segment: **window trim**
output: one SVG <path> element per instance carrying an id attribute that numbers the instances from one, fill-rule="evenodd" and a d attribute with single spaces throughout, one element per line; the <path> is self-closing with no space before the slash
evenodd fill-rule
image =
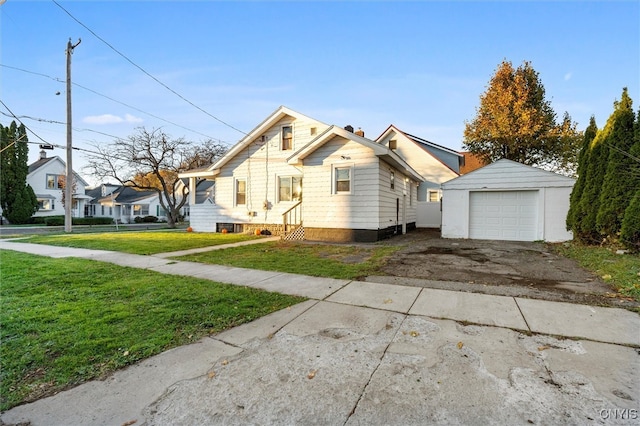
<path id="1" fill-rule="evenodd" d="M 246 177 L 235 177 L 234 180 L 233 203 L 235 207 L 242 206 L 247 206 L 247 187 L 248 182 Z M 238 201 L 238 183 L 240 182 L 244 182 L 245 187 L 244 188 L 244 202 L 240 204 Z"/>
<path id="2" fill-rule="evenodd" d="M 332 195 L 349 195 L 354 193 L 354 164 L 347 164 L 343 165 L 337 164 L 332 166 Z M 345 169 L 349 171 L 349 191 L 338 191 L 338 178 L 337 174 L 338 170 L 343 170 Z"/>
<path id="3" fill-rule="evenodd" d="M 276 194 L 278 203 L 283 202 L 298 202 L 302 200 L 303 175 L 278 175 L 276 178 Z M 290 186 L 291 190 L 290 199 L 286 200 L 281 199 L 281 187 L 280 185 L 281 179 L 289 179 Z M 300 192 L 297 197 L 294 197 L 294 184 L 293 179 L 295 178 L 299 179 L 300 185 Z"/>
<path id="4" fill-rule="evenodd" d="M 283 151 L 292 151 L 293 149 L 294 135 L 294 130 L 293 123 L 290 124 L 282 125 L 280 131 L 280 150 Z M 284 128 L 289 128 L 291 132 L 291 137 L 286 139 L 290 140 L 289 141 L 288 147 L 286 149 L 285 146 L 285 136 L 284 138 L 285 132 Z"/>
<path id="5" fill-rule="evenodd" d="M 390 189 L 395 191 L 395 172 L 394 170 L 390 170 Z"/>
<path id="6" fill-rule="evenodd" d="M 440 202 L 441 194 L 439 190 L 435 189 L 427 189 L 427 202 L 434 203 L 438 203 Z M 436 201 L 432 201 L 431 198 L 431 194 L 436 194 L 437 198 L 437 200 Z"/>
<path id="7" fill-rule="evenodd" d="M 50 198 L 41 198 L 39 199 L 38 200 L 38 211 L 51 211 L 55 210 L 55 200 Z M 46 204 L 49 207 L 45 207 Z"/>
<path id="8" fill-rule="evenodd" d="M 49 173 L 47 173 L 45 179 L 45 187 L 50 190 L 63 189 L 63 184 L 62 186 L 61 177 L 64 175 Z M 49 178 L 53 176 L 53 186 L 49 186 Z"/>

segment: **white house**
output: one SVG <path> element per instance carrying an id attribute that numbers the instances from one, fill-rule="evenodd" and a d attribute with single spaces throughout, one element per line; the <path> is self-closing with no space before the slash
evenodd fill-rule
<path id="1" fill-rule="evenodd" d="M 566 230 L 565 222 L 569 206 L 570 195 L 575 179 L 525 165 L 506 159 L 502 159 L 464 175 L 443 184 L 442 216 L 442 238 L 462 238 L 525 241 L 545 240 L 551 242 L 572 240 L 572 233 Z"/>
<path id="2" fill-rule="evenodd" d="M 104 184 L 86 191 L 91 200 L 87 205 L 85 211 L 86 216 L 106 217 L 110 217 L 121 223 L 134 223 L 136 217 L 155 216 L 162 220 L 166 219 L 166 213 L 159 202 L 159 197 L 156 191 L 139 191 L 134 188 L 118 185 Z"/>
<path id="3" fill-rule="evenodd" d="M 441 224 L 441 206 L 440 201 L 442 196 L 441 184 L 459 176 L 464 157 L 458 152 L 413 135 L 406 133 L 391 125 L 377 138 L 376 142 L 389 147 L 407 161 L 425 180 L 419 185 L 417 197 L 417 227 L 424 228 L 439 228 Z"/>
<path id="4" fill-rule="evenodd" d="M 62 202 L 66 175 L 66 164 L 63 160 L 56 156 L 52 157 L 46 157 L 46 151 L 42 150 L 39 159 L 28 166 L 27 182 L 33 189 L 38 200 L 39 209 L 34 216 L 56 216 L 65 214 L 65 208 Z M 85 193 L 85 187 L 88 186 L 87 182 L 74 171 L 74 184 L 72 198 L 72 206 L 71 213 L 72 217 L 84 217 L 84 206 L 86 201 L 90 199 Z"/>
<path id="5" fill-rule="evenodd" d="M 365 138 L 360 134 L 335 126 L 330 126 L 285 107 L 280 107 L 241 140 L 222 158 L 208 168 L 184 172 L 179 177 L 190 179 L 189 187 L 193 188 L 197 179 L 215 179 L 213 203 L 195 204 L 195 191 L 190 196 L 191 227 L 196 231 L 219 231 L 246 232 L 255 229 L 267 229 L 274 233 L 291 232 L 288 237 L 328 241 L 374 241 L 416 227 L 417 187 L 425 179 L 398 154 L 384 145 Z"/>

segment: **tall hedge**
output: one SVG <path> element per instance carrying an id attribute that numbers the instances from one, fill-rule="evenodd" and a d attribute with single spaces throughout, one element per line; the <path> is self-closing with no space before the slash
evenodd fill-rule
<path id="1" fill-rule="evenodd" d="M 599 200 L 599 205 L 596 220 L 596 226 L 599 233 L 605 236 L 615 236 L 620 232 L 625 212 L 635 192 L 635 180 L 629 175 L 633 167 L 634 161 L 629 154 L 634 143 L 634 136 L 635 114 L 632 108 L 632 101 L 627 92 L 627 88 L 624 88 L 621 99 L 616 105 L 615 110 L 612 116 L 613 120 L 611 131 L 606 141 L 609 148 L 607 165 Z"/>
<path id="2" fill-rule="evenodd" d="M 583 137 L 583 144 L 578 156 L 577 179 L 572 191 L 570 198 L 570 206 L 566 220 L 567 230 L 572 230 L 576 235 L 581 228 L 581 224 L 587 212 L 580 208 L 580 200 L 588 181 L 588 170 L 590 151 L 590 147 L 598 131 L 595 118 L 591 116 L 589 125 L 585 130 Z"/>
<path id="3" fill-rule="evenodd" d="M 600 194 L 606 171 L 609 151 L 607 141 L 612 125 L 610 118 L 604 128 L 598 131 L 590 146 L 590 152 L 586 159 L 587 163 L 587 180 L 582 194 L 579 201 L 579 211 L 582 212 L 581 220 L 577 222 L 574 232 L 574 237 L 586 243 L 596 243 L 600 242 L 602 238 L 596 227 L 596 219 L 599 206 Z"/>
<path id="4" fill-rule="evenodd" d="M 18 126 L 14 120 L 9 127 L 0 126 L 0 178 L 0 205 L 2 209 L 2 215 L 12 223 L 17 224 L 27 223 L 38 208 L 37 198 L 32 188 L 26 182 L 28 171 L 28 149 L 26 129 L 24 125 Z"/>

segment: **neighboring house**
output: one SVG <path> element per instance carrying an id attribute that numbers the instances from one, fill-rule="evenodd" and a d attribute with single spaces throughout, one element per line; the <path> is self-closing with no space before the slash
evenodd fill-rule
<path id="1" fill-rule="evenodd" d="M 463 164 L 461 166 L 460 170 L 460 174 L 463 175 L 471 172 L 486 165 L 484 161 L 478 156 L 470 152 L 461 152 L 464 158 Z"/>
<path id="2" fill-rule="evenodd" d="M 166 215 L 165 211 L 160 204 L 158 195 L 156 191 L 139 191 L 132 187 L 108 184 L 104 184 L 87 191 L 87 195 L 91 197 L 91 201 L 87 207 L 86 212 L 88 216 L 105 217 L 110 217 L 120 223 L 134 223 L 136 217 L 155 216 L 162 220 L 166 220 Z"/>
<path id="3" fill-rule="evenodd" d="M 575 179 L 505 159 L 495 162 L 443 184 L 443 205 L 442 238 L 462 238 L 525 241 L 545 240 L 551 242 L 572 240 L 572 233 L 566 230 L 565 222 L 569 206 L 569 200 Z"/>
<path id="4" fill-rule="evenodd" d="M 63 200 L 64 184 L 66 176 L 66 164 L 63 160 L 56 156 L 52 157 L 46 157 L 46 151 L 41 150 L 39 159 L 28 166 L 27 182 L 33 189 L 37 197 L 39 210 L 33 215 L 37 217 L 45 216 L 65 215 L 65 208 L 62 201 Z M 90 198 L 85 195 L 85 187 L 89 185 L 84 179 L 74 172 L 75 185 L 72 196 L 72 200 L 71 217 L 84 217 L 85 208 L 85 204 Z"/>
<path id="5" fill-rule="evenodd" d="M 376 142 L 389 147 L 406 160 L 425 180 L 419 185 L 417 197 L 417 227 L 426 228 L 439 228 L 441 224 L 441 206 L 440 201 L 442 196 L 441 184 L 459 176 L 460 167 L 463 162 L 463 156 L 458 152 L 402 131 L 391 124 L 376 140 Z"/>
<path id="6" fill-rule="evenodd" d="M 385 146 L 346 129 L 325 124 L 285 107 L 280 107 L 228 151 L 226 155 L 208 168 L 180 173 L 180 178 L 189 178 L 189 186 L 193 187 L 197 179 L 215 180 L 214 193 L 215 204 L 196 204 L 196 192 L 190 194 L 190 224 L 194 231 L 218 232 L 224 229 L 234 232 L 247 232 L 253 229 L 267 229 L 275 234 L 288 233 L 288 238 L 329 241 L 375 241 L 396 233 L 402 233 L 416 226 L 417 186 L 425 180 L 397 153 Z"/>

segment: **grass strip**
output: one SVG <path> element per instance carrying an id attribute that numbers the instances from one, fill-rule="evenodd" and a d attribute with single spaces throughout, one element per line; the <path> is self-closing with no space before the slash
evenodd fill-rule
<path id="1" fill-rule="evenodd" d="M 281 272 L 294 273 L 322 277 L 327 277 L 341 279 L 356 279 L 369 275 L 380 274 L 379 270 L 387 258 L 401 247 L 371 245 L 370 247 L 359 246 L 314 244 L 279 241 L 275 241 L 252 246 L 236 247 L 178 257 L 181 260 Z"/>
<path id="2" fill-rule="evenodd" d="M 1 284 L 0 293 L 0 411 L 22 404 L 92 379 L 102 377 L 118 369 L 171 348 L 198 340 L 203 336 L 233 327 L 300 302 L 305 299 L 243 287 L 222 284 L 200 279 L 159 274 L 154 272 L 75 258 L 55 259 L 0 249 Z"/>
<path id="3" fill-rule="evenodd" d="M 640 255 L 636 254 L 616 254 L 611 248 L 584 245 L 576 242 L 553 245 L 557 252 L 562 255 L 578 262 L 579 265 L 597 274 L 600 278 L 614 286 L 621 295 L 640 301 Z"/>
<path id="4" fill-rule="evenodd" d="M 196 233 L 181 231 L 137 231 L 135 232 L 114 232 L 71 234 L 48 235 L 34 236 L 21 240 L 22 242 L 60 246 L 126 252 L 126 253 L 148 255 L 152 254 L 240 242 L 264 237 L 242 234 Z"/>

